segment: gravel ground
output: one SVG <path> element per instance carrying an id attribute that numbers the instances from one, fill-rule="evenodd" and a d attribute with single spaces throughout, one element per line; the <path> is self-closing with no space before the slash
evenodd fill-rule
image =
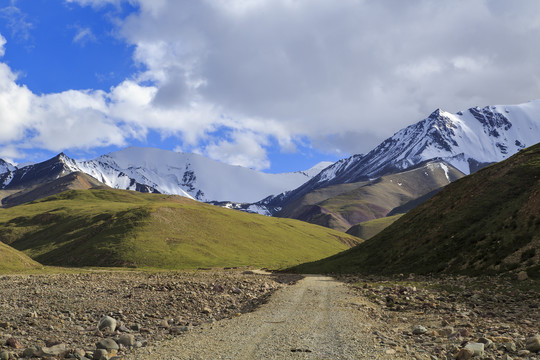
<path id="1" fill-rule="evenodd" d="M 50 353 L 59 358 L 74 356 L 92 358 L 98 341 L 108 338 L 118 339 L 121 335 L 132 335 L 135 341 L 132 347 L 143 347 L 168 337 L 176 336 L 204 324 L 252 311 L 267 300 L 274 291 L 288 283 L 297 280 L 298 276 L 263 276 L 232 270 L 227 270 L 172 273 L 108 272 L 104 271 L 76 274 L 18 275 L 0 276 L 0 360 L 8 352 L 11 358 L 23 357 L 24 350 L 32 348 L 46 349 L 56 346 Z M 117 321 L 116 331 L 98 330 L 99 320 L 108 315 Z M 128 352 L 129 348 L 119 348 L 117 354 Z"/>
<path id="2" fill-rule="evenodd" d="M 527 279 L 518 282 L 500 278 L 473 279 L 464 277 L 413 278 L 341 277 L 338 281 L 328 277 L 283 275 L 222 270 L 179 273 L 97 272 L 78 274 L 28 275 L 0 276 L 0 360 L 29 358 L 32 354 L 51 359 L 69 358 L 107 360 L 161 359 L 165 360 L 196 359 L 415 359 L 424 360 L 457 359 L 508 360 L 540 360 L 540 300 L 538 283 Z M 106 314 L 117 321 L 115 330 L 98 329 L 99 322 Z M 97 350 L 110 345 L 114 348 Z"/>
<path id="3" fill-rule="evenodd" d="M 388 358 L 385 353 L 385 347 L 375 343 L 372 332 L 373 322 L 369 311 L 358 311 L 358 306 L 369 307 L 369 303 L 358 303 L 363 300 L 355 296 L 347 286 L 328 277 L 318 276 L 308 276 L 293 286 L 283 288 L 273 295 L 269 302 L 263 305 L 256 311 L 231 320 L 225 320 L 210 326 L 206 326 L 176 339 L 140 349 L 126 358 L 135 360 L 156 359 L 172 360 L 183 359 L 357 359 L 362 358 L 377 359 Z M 376 324 L 380 327 L 386 328 L 385 324 Z"/>

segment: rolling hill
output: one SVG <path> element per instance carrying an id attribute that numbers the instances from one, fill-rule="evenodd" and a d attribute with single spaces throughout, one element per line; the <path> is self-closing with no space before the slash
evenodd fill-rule
<path id="1" fill-rule="evenodd" d="M 304 272 L 371 273 L 450 273 L 476 275 L 514 272 L 524 270 L 532 277 L 540 278 L 540 143 L 521 151 L 507 160 L 485 168 L 472 175 L 463 178 L 447 186 L 437 195 L 408 213 L 375 237 L 349 250 L 323 260 L 299 266 L 293 270 Z"/>
<path id="2" fill-rule="evenodd" d="M 37 268 L 42 266 L 41 265 L 24 254 L 1 242 L 0 243 L 0 272 L 6 272 L 19 271 Z"/>
<path id="3" fill-rule="evenodd" d="M 103 189 L 72 190 L 31 203 L 0 210 L 0 240 L 21 251 L 45 265 L 69 266 L 102 266 L 147 267 L 175 269 L 205 267 L 254 266 L 279 268 L 322 258 L 346 249 L 362 241 L 352 236 L 295 220 L 273 218 L 224 209 L 178 196 L 141 193 L 123 190 Z"/>
<path id="4" fill-rule="evenodd" d="M 298 219 L 345 232 L 354 225 L 367 221 L 385 217 L 398 207 L 402 208 L 400 212 L 406 212 L 408 209 L 406 205 L 414 202 L 416 206 L 417 199 L 421 198 L 425 200 L 450 183 L 464 176 L 460 171 L 442 161 L 428 161 L 428 162 L 408 170 L 378 178 L 374 180 L 330 186 L 312 191 L 284 207 L 276 216 Z"/>

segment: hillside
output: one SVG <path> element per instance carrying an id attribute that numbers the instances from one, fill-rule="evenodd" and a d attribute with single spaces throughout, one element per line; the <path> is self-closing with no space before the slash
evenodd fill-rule
<path id="1" fill-rule="evenodd" d="M 441 161 L 431 161 L 409 170 L 381 177 L 374 180 L 347 184 L 335 185 L 313 191 L 292 202 L 275 215 L 277 216 L 298 219 L 345 232 L 352 226 L 367 221 L 385 217 L 396 208 L 401 207 L 429 194 L 433 195 L 443 187 L 464 176 L 460 171 Z"/>
<path id="2" fill-rule="evenodd" d="M 299 266 L 294 270 L 306 272 L 377 273 L 459 273 L 477 275 L 526 270 L 531 277 L 540 277 L 540 143 L 522 151 L 505 161 L 488 167 L 449 185 L 432 199 L 412 210 L 378 235 L 354 248 L 324 260 Z"/>
<path id="3" fill-rule="evenodd" d="M 32 203 L 18 206 L 0 211 L 0 240 L 23 252 L 43 264 L 63 266 L 119 266 L 152 267 L 174 269 L 203 267 L 254 266 L 277 268 L 319 259 L 349 248 L 359 242 L 359 238 L 295 220 L 279 219 L 229 210 L 201 203 L 182 197 L 108 189 L 91 189 L 87 190 L 72 190 Z"/>
<path id="4" fill-rule="evenodd" d="M 362 239 L 367 240 L 373 237 L 379 233 L 392 224 L 405 214 L 397 214 L 399 215 L 394 215 L 376 219 L 360 223 L 353 226 L 345 232 L 349 234 L 358 237 Z"/>
<path id="5" fill-rule="evenodd" d="M 0 243 L 0 272 L 4 272 L 19 271 L 40 267 L 41 265 L 24 254 L 1 242 Z"/>

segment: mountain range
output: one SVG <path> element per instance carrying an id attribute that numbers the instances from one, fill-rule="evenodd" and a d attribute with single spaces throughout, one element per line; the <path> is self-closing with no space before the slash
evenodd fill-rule
<path id="1" fill-rule="evenodd" d="M 0 189 L 3 197 L 52 181 L 72 172 L 80 172 L 91 176 L 109 187 L 144 192 L 181 195 L 196 200 L 247 211 L 268 214 L 285 213 L 288 205 L 315 191 L 332 186 L 373 181 L 385 175 L 399 173 L 418 166 L 430 160 L 436 160 L 448 168 L 454 168 L 467 175 L 489 164 L 503 160 L 525 147 L 540 142 L 540 99 L 523 104 L 476 107 L 455 113 L 447 112 L 439 109 L 423 120 L 399 131 L 365 155 L 355 155 L 332 164 L 322 163 L 307 171 L 278 174 L 269 174 L 238 166 L 232 166 L 206 158 L 200 155 L 173 152 L 159 149 L 133 147 L 110 153 L 89 161 L 77 161 L 62 154 L 43 162 L 18 168 L 4 161 L 0 160 Z"/>
<path id="2" fill-rule="evenodd" d="M 254 202 L 269 195 L 294 189 L 315 175 L 331 163 L 323 162 L 308 170 L 281 174 L 269 174 L 238 166 L 232 166 L 195 154 L 180 153 L 152 148 L 132 147 L 110 153 L 88 161 L 76 161 L 62 153 L 47 161 L 18 168 L 2 160 L 0 164 L 0 189 L 10 191 L 25 190 L 56 179 L 73 172 L 85 173 L 109 187 L 144 192 L 179 195 L 200 201 L 219 201 L 232 199 L 236 202 Z"/>
<path id="3" fill-rule="evenodd" d="M 257 205 L 268 207 L 270 213 L 275 213 L 291 202 L 315 190 L 333 185 L 359 182 L 402 171 L 431 159 L 440 159 L 451 165 L 465 174 L 470 174 L 489 164 L 502 161 L 522 149 L 540 142 L 540 100 L 535 100 L 524 104 L 475 107 L 454 114 L 438 109 L 425 119 L 399 131 L 365 155 L 356 155 L 343 159 L 328 167 L 301 186 L 292 191 L 265 199 Z"/>

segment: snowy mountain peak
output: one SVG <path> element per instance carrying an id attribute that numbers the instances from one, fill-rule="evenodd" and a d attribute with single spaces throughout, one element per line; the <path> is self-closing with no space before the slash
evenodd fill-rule
<path id="1" fill-rule="evenodd" d="M 501 161 L 522 149 L 540 142 L 540 99 L 523 104 L 476 107 L 455 114 L 438 109 L 423 120 L 399 131 L 365 155 L 355 155 L 337 162 L 323 171 L 305 184 L 283 196 L 277 197 L 273 200 L 264 199 L 265 204 L 280 207 L 313 190 L 331 185 L 362 181 L 388 174 L 402 171 L 431 159 L 439 159 L 445 161 L 467 175 L 488 164 Z"/>
<path id="2" fill-rule="evenodd" d="M 0 174 L 2 174 L 7 172 L 16 170 L 16 167 L 10 163 L 2 159 L 0 159 Z"/>

